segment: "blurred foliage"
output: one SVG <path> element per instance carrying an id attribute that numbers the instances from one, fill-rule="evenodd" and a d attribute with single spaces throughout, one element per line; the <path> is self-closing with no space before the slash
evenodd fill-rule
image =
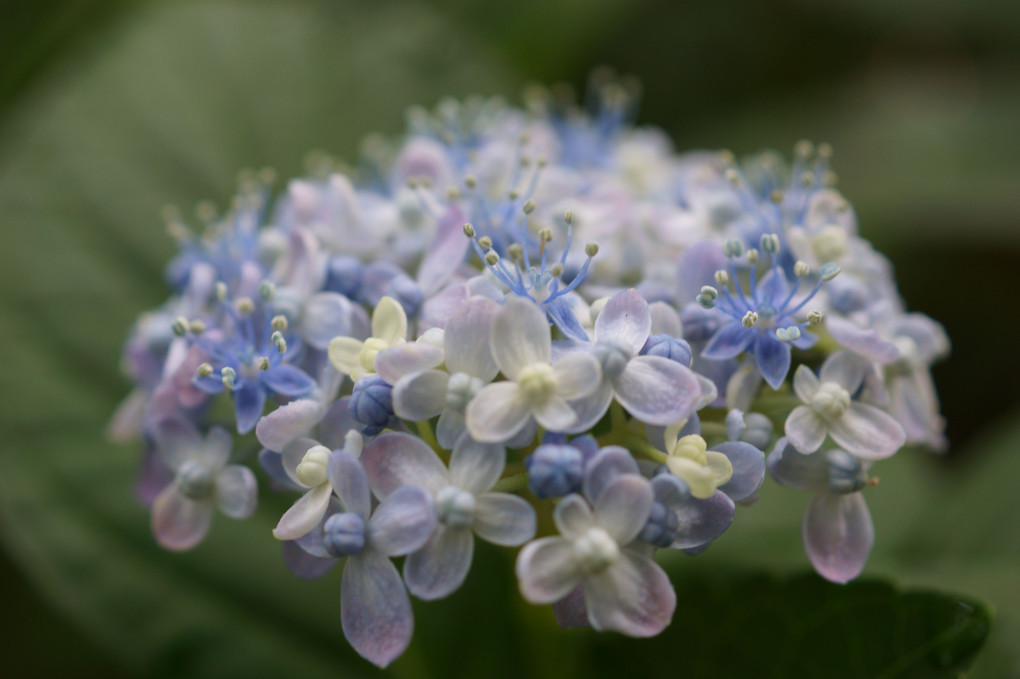
<path id="1" fill-rule="evenodd" d="M 1020 367 L 1013 341 L 1018 323 L 1000 311 L 1020 282 L 1020 39 L 1020 5 L 1014 2 L 800 0 L 679 3 L 657 0 L 519 0 L 511 4 L 464 0 L 145 2 L 48 0 L 0 3 L 0 333 L 13 343 L 0 378 L 0 524 L 7 547 L 46 601 L 67 613 L 104 649 L 136 672 L 183 674 L 379 674 L 353 658 L 340 636 L 337 578 L 306 584 L 288 576 L 267 533 L 285 500 L 270 500 L 250 523 L 216 522 L 210 541 L 192 554 L 161 553 L 147 534 L 147 516 L 129 495 L 137 452 L 103 442 L 102 425 L 127 386 L 115 373 L 119 349 L 131 320 L 166 297 L 160 274 L 172 248 L 156 217 L 161 204 L 228 200 L 237 169 L 273 164 L 283 177 L 299 173 L 304 152 L 318 147 L 351 158 L 366 132 L 398 132 L 406 105 L 477 92 L 513 96 L 526 80 L 565 80 L 580 87 L 590 66 L 605 62 L 641 78 L 646 89 L 641 121 L 666 128 L 679 147 L 788 148 L 801 136 L 833 142 L 844 191 L 856 206 L 864 234 L 895 261 L 907 302 L 945 322 L 956 347 L 952 361 L 935 371 L 955 450 L 945 462 L 911 450 L 875 468 L 883 483 L 867 492 L 879 538 L 867 572 L 906 587 L 939 588 L 992 603 L 997 615 L 990 640 L 971 676 L 1020 676 L 1020 544 L 1017 531 L 1020 428 L 981 434 L 992 422 L 1015 420 Z M 987 627 L 986 611 L 959 598 L 898 591 L 874 581 L 843 588 L 789 575 L 806 569 L 797 527 L 808 498 L 771 485 L 716 546 L 700 557 L 667 560 L 681 595 L 677 622 L 661 640 L 641 642 L 553 628 L 549 611 L 519 601 L 505 551 L 485 550 L 467 587 L 449 600 L 418 607 L 417 641 L 391 674 L 423 677 L 454 662 L 465 675 L 575 672 L 710 675 L 718 668 L 773 676 L 818 674 L 821 652 L 836 655 L 827 669 L 855 676 L 952 676 L 970 660 Z M 109 661 L 35 605 L 14 575 L 0 571 L 19 616 L 19 635 L 0 654 L 22 676 L 110 676 Z M 55 633 L 65 638 L 59 655 L 46 652 Z M 769 568 L 776 576 L 751 575 L 745 568 Z M 995 332 L 981 321 L 1006 318 Z"/>

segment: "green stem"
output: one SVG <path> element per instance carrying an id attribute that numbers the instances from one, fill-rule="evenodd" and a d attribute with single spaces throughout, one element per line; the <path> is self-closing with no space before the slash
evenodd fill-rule
<path id="1" fill-rule="evenodd" d="M 446 460 L 449 453 L 440 447 L 431 426 L 427 420 L 423 420 L 414 423 L 417 431 L 421 439 L 433 449 L 441 459 Z"/>
<path id="2" fill-rule="evenodd" d="M 493 492 L 519 493 L 526 489 L 528 484 L 529 476 L 527 472 L 520 472 L 500 479 L 492 488 Z"/>

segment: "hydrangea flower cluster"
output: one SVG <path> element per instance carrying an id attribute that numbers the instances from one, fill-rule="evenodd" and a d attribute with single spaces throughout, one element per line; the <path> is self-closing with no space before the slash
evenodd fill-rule
<path id="1" fill-rule="evenodd" d="M 723 535 L 741 507 L 753 504 L 767 474 L 784 487 L 812 492 L 802 526 L 806 554 L 821 576 L 844 583 L 861 573 L 875 536 L 865 500 L 876 463 L 910 444 L 944 448 L 944 426 L 929 369 L 948 352 L 948 340 L 937 322 L 904 308 L 887 261 L 858 234 L 854 211 L 834 186 L 828 146 L 798 142 L 791 165 L 768 153 L 738 163 L 728 152 L 676 153 L 660 130 L 632 127 L 636 96 L 627 82 L 598 77 L 584 109 L 541 90 L 529 91 L 523 110 L 492 100 L 442 101 L 434 112 L 412 109 L 406 135 L 394 141 L 372 140 L 356 167 L 340 171 L 325 161 L 274 197 L 267 175 L 246 175 L 228 212 L 202 208 L 196 233 L 172 210 L 165 218 L 181 249 L 168 268 L 171 299 L 139 319 L 125 348 L 124 367 L 136 386 L 110 425 L 115 436 L 145 441 L 139 496 L 151 505 L 154 539 L 172 551 L 193 548 L 207 535 L 214 510 L 240 520 L 254 513 L 257 487 L 294 499 L 273 530 L 286 563 L 300 578 L 324 577 L 339 561 L 343 632 L 360 655 L 383 667 L 404 652 L 414 631 L 410 596 L 429 601 L 452 595 L 469 576 L 475 540 L 517 548 L 516 575 L 524 599 L 553 606 L 558 622 L 641 637 L 658 634 L 670 622 L 677 601 L 669 579 L 655 559 L 661 549 L 697 554 Z"/>

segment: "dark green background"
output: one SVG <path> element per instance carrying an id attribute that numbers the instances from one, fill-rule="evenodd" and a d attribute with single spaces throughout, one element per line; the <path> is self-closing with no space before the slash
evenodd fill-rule
<path id="1" fill-rule="evenodd" d="M 0 519 L 5 548 L 0 574 L 5 620 L 0 662 L 16 676 L 114 676 L 282 672 L 281 658 L 293 658 L 295 674 L 375 675 L 342 648 L 335 579 L 307 585 L 287 578 L 267 531 L 283 505 L 271 499 L 250 523 L 215 522 L 210 542 L 187 556 L 162 554 L 146 535 L 146 515 L 129 496 L 135 452 L 102 441 L 104 421 L 128 387 L 116 370 L 119 347 L 134 316 L 165 298 L 160 271 L 173 250 L 157 216 L 162 204 L 228 200 L 238 168 L 272 165 L 285 177 L 300 172 L 303 154 L 317 147 L 352 159 L 365 133 L 398 133 L 406 105 L 434 103 L 441 95 L 501 94 L 513 100 L 527 81 L 582 83 L 593 65 L 608 64 L 640 78 L 645 88 L 640 122 L 662 126 L 681 149 L 729 147 L 738 153 L 790 148 L 801 136 L 832 143 L 843 192 L 855 204 L 863 233 L 892 258 L 907 303 L 944 322 L 955 346 L 951 359 L 935 369 L 953 448 L 945 459 L 909 450 L 876 468 L 883 482 L 867 492 L 879 539 L 865 575 L 877 580 L 841 590 L 808 578 L 797 527 L 807 497 L 770 486 L 718 544 L 700 558 L 669 560 L 681 600 L 669 637 L 645 643 L 554 630 L 547 611 L 518 602 L 506 552 L 485 549 L 465 591 L 442 603 L 419 606 L 417 641 L 392 674 L 409 677 L 577 673 L 703 676 L 758 668 L 758 674 L 817 676 L 823 666 L 838 676 L 951 676 L 983 636 L 985 609 L 968 616 L 951 599 L 899 592 L 933 588 L 985 603 L 994 614 L 993 632 L 972 677 L 1020 676 L 1020 367 L 1016 305 L 1020 280 L 1020 4 L 1010 0 L 805 0 L 674 3 L 657 0 L 439 0 L 132 3 L 90 0 L 0 2 L 0 335 L 6 348 L 0 373 Z M 915 643 L 944 621 L 951 631 L 929 655 Z"/>

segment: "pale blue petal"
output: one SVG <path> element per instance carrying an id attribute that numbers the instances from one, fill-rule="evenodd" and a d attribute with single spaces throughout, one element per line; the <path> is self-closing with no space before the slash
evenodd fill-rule
<path id="1" fill-rule="evenodd" d="M 264 409 L 266 398 L 265 390 L 258 380 L 245 380 L 239 387 L 231 392 L 234 401 L 237 424 L 237 429 L 240 434 L 246 434 L 254 428 Z"/>
<path id="2" fill-rule="evenodd" d="M 344 634 L 357 652 L 376 666 L 385 667 L 404 652 L 411 640 L 414 624 L 410 601 L 399 573 L 388 557 L 373 549 L 367 549 L 361 553 L 347 559 L 341 582 L 341 615 Z"/>
<path id="3" fill-rule="evenodd" d="M 693 414 L 695 405 L 701 395 L 701 387 L 696 377 L 690 369 L 676 362 L 656 356 L 637 356 L 628 362 L 624 370 L 613 382 L 616 398 L 632 416 L 648 424 L 667 426 L 683 420 Z"/>
<path id="4" fill-rule="evenodd" d="M 593 503 L 597 501 L 608 486 L 620 476 L 624 474 L 639 474 L 639 468 L 632 455 L 625 449 L 619 446 L 607 446 L 595 455 L 586 465 L 583 486 L 584 495 Z"/>
<path id="5" fill-rule="evenodd" d="M 769 332 L 761 332 L 756 339 L 754 352 L 757 365 L 765 381 L 774 389 L 779 389 L 785 379 L 791 364 L 791 349 L 788 343 L 782 342 Z"/>
<path id="6" fill-rule="evenodd" d="M 739 322 L 734 321 L 727 324 L 715 333 L 702 352 L 704 359 L 719 360 L 734 358 L 746 349 L 755 338 L 757 333 L 752 329 L 745 327 Z"/>
<path id="7" fill-rule="evenodd" d="M 556 326 L 566 337 L 580 341 L 589 341 L 588 334 L 567 302 L 561 298 L 558 298 L 545 304 L 544 307 L 550 318 Z"/>
<path id="8" fill-rule="evenodd" d="M 464 581 L 470 568 L 473 554 L 474 537 L 470 528 L 451 528 L 439 523 L 426 544 L 420 549 L 407 557 L 404 567 L 404 578 L 411 593 L 424 600 L 433 600 L 442 598 L 454 592 Z"/>
<path id="9" fill-rule="evenodd" d="M 334 451 L 329 458 L 327 469 L 329 484 L 343 503 L 347 512 L 355 513 L 367 522 L 371 508 L 371 494 L 369 488 L 369 481 L 365 470 L 357 458 L 346 450 L 340 449 Z"/>
<path id="10" fill-rule="evenodd" d="M 797 452 L 784 436 L 778 440 L 773 451 L 769 454 L 767 462 L 769 472 L 773 479 L 782 485 L 797 490 L 816 490 L 828 484 L 828 468 L 829 464 L 826 456 L 822 454 L 812 455 L 805 455 Z"/>
<path id="11" fill-rule="evenodd" d="M 295 398 L 306 395 L 316 387 L 316 382 L 302 370 L 289 364 L 280 364 L 260 373 L 259 380 L 269 391 L 290 398 Z"/>
<path id="12" fill-rule="evenodd" d="M 368 524 L 369 545 L 389 556 L 401 556 L 411 553 L 424 545 L 432 533 L 436 525 L 435 515 L 432 497 L 426 490 L 412 486 L 404 486 L 391 493 L 378 506 Z"/>
<path id="13" fill-rule="evenodd" d="M 710 449 L 722 453 L 731 461 L 733 471 L 731 479 L 719 489 L 735 501 L 740 501 L 754 495 L 762 485 L 766 469 L 765 458 L 763 452 L 749 443 L 738 441 L 730 441 L 715 446 Z"/>

